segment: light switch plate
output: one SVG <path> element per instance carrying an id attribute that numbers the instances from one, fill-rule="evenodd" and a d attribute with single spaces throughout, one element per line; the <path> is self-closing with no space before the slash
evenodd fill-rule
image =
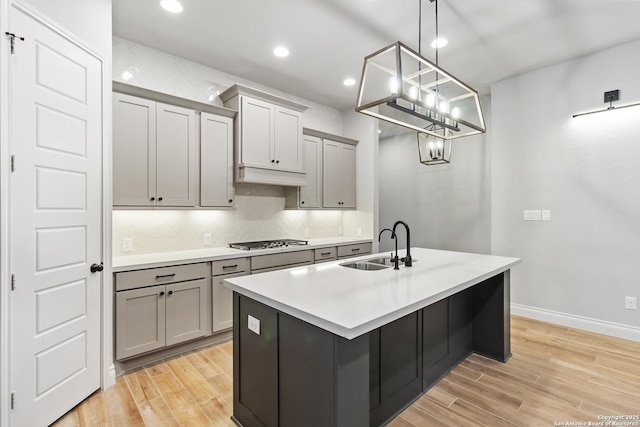
<path id="1" fill-rule="evenodd" d="M 258 335 L 260 335 L 260 320 L 250 315 L 248 315 L 248 329 L 257 334 Z"/>
<path id="2" fill-rule="evenodd" d="M 541 211 L 539 210 L 524 210 L 524 220 L 527 221 L 540 221 L 541 219 Z"/>
<path id="3" fill-rule="evenodd" d="M 629 310 L 637 310 L 637 297 L 632 297 L 628 296 L 626 297 L 625 298 L 625 308 Z"/>
<path id="4" fill-rule="evenodd" d="M 542 216 L 542 220 L 545 221 L 550 221 L 551 219 L 551 210 L 542 210 L 541 212 Z"/>
<path id="5" fill-rule="evenodd" d="M 210 233 L 204 233 L 203 237 L 203 241 L 205 246 L 211 246 L 212 244 L 212 234 Z"/>

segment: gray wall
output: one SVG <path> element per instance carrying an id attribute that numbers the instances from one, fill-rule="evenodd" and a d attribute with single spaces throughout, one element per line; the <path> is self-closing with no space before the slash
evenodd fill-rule
<path id="1" fill-rule="evenodd" d="M 640 296 L 640 107 L 573 118 L 571 114 L 603 108 L 603 91 L 621 89 L 621 104 L 640 102 L 640 88 L 637 71 L 640 67 L 640 40 L 625 45 L 499 82 L 492 89 L 493 136 L 491 141 L 492 189 L 492 253 L 523 257 L 523 263 L 512 271 L 512 302 L 525 306 L 635 327 L 640 326 L 640 312 L 624 310 L 624 296 Z M 551 221 L 523 221 L 523 209 L 552 209 Z"/>
<path id="2" fill-rule="evenodd" d="M 488 140 L 490 136 L 490 133 L 460 139 L 453 142 L 452 160 L 449 165 L 424 166 L 420 163 L 415 132 L 382 139 L 379 145 L 379 229 L 391 227 L 395 221 L 401 219 L 408 223 L 411 229 L 411 245 L 439 249 L 483 253 L 490 253 L 490 214 L 491 196 Z M 381 252 L 393 250 L 393 243 L 388 232 L 384 236 L 380 245 Z M 483 111 L 490 128 L 489 98 L 483 98 Z M 405 239 L 403 229 L 399 238 L 399 247 L 405 248 Z"/>
<path id="3" fill-rule="evenodd" d="M 111 60 L 112 6 L 112 0 L 24 0 L 29 4 L 83 41 L 92 49 L 106 59 Z"/>

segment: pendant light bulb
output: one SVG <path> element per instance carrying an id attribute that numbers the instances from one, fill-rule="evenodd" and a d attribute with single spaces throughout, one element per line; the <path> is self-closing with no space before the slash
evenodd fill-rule
<path id="1" fill-rule="evenodd" d="M 451 109 L 451 115 L 454 119 L 458 119 L 460 116 L 460 109 L 457 107 L 455 107 Z"/>
<path id="2" fill-rule="evenodd" d="M 395 77 L 391 77 L 388 82 L 390 92 L 393 94 L 397 93 L 398 89 L 398 83 L 396 78 Z"/>
<path id="3" fill-rule="evenodd" d="M 426 99 L 426 103 L 427 107 L 432 108 L 435 106 L 435 97 L 433 94 L 429 94 Z"/>
<path id="4" fill-rule="evenodd" d="M 409 90 L 408 95 L 411 99 L 417 99 L 418 97 L 419 90 L 418 89 L 416 86 L 411 86 Z"/>
<path id="5" fill-rule="evenodd" d="M 445 101 L 441 101 L 439 104 L 438 108 L 441 113 L 448 113 L 449 109 L 449 103 Z"/>

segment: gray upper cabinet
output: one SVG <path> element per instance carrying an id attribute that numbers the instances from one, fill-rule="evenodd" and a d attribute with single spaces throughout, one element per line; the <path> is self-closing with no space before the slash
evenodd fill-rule
<path id="1" fill-rule="evenodd" d="M 235 85 L 225 91 L 220 96 L 226 106 L 238 110 L 235 135 L 236 143 L 235 151 L 236 155 L 235 178 L 237 182 L 246 182 L 290 186 L 304 186 L 306 172 L 303 168 L 302 149 L 302 116 L 306 106 L 266 93 L 239 85 Z"/>
<path id="2" fill-rule="evenodd" d="M 286 190 L 285 206 L 289 209 L 319 209 L 323 208 L 338 209 L 356 209 L 356 146 L 358 141 L 312 129 L 304 128 L 303 143 L 303 165 L 307 173 L 305 185 L 298 188 Z"/>
<path id="3" fill-rule="evenodd" d="M 196 154 L 195 111 L 188 109 L 119 93 L 113 93 L 113 203 L 118 206 L 170 206 L 175 207 L 196 206 Z"/>
<path id="4" fill-rule="evenodd" d="M 323 207 L 328 208 L 356 208 L 356 147 L 353 145 L 326 139 L 323 142 Z"/>
<path id="5" fill-rule="evenodd" d="M 228 207 L 233 206 L 234 191 L 233 180 L 233 118 L 225 117 L 203 112 L 201 116 L 201 136 L 200 159 L 201 163 L 200 200 L 200 205 L 204 207 Z"/>
<path id="6" fill-rule="evenodd" d="M 318 208 L 322 207 L 322 140 L 316 137 L 304 135 L 303 142 L 303 164 L 307 172 L 306 179 L 306 185 L 299 188 L 299 194 L 298 207 L 303 208 Z"/>

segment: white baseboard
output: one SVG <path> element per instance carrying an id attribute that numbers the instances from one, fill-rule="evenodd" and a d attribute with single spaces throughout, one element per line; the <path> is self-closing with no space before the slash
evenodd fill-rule
<path id="1" fill-rule="evenodd" d="M 511 306 L 511 313 L 515 315 L 531 318 L 538 320 L 574 328 L 625 339 L 640 342 L 640 328 L 611 322 L 564 313 L 512 303 Z"/>

